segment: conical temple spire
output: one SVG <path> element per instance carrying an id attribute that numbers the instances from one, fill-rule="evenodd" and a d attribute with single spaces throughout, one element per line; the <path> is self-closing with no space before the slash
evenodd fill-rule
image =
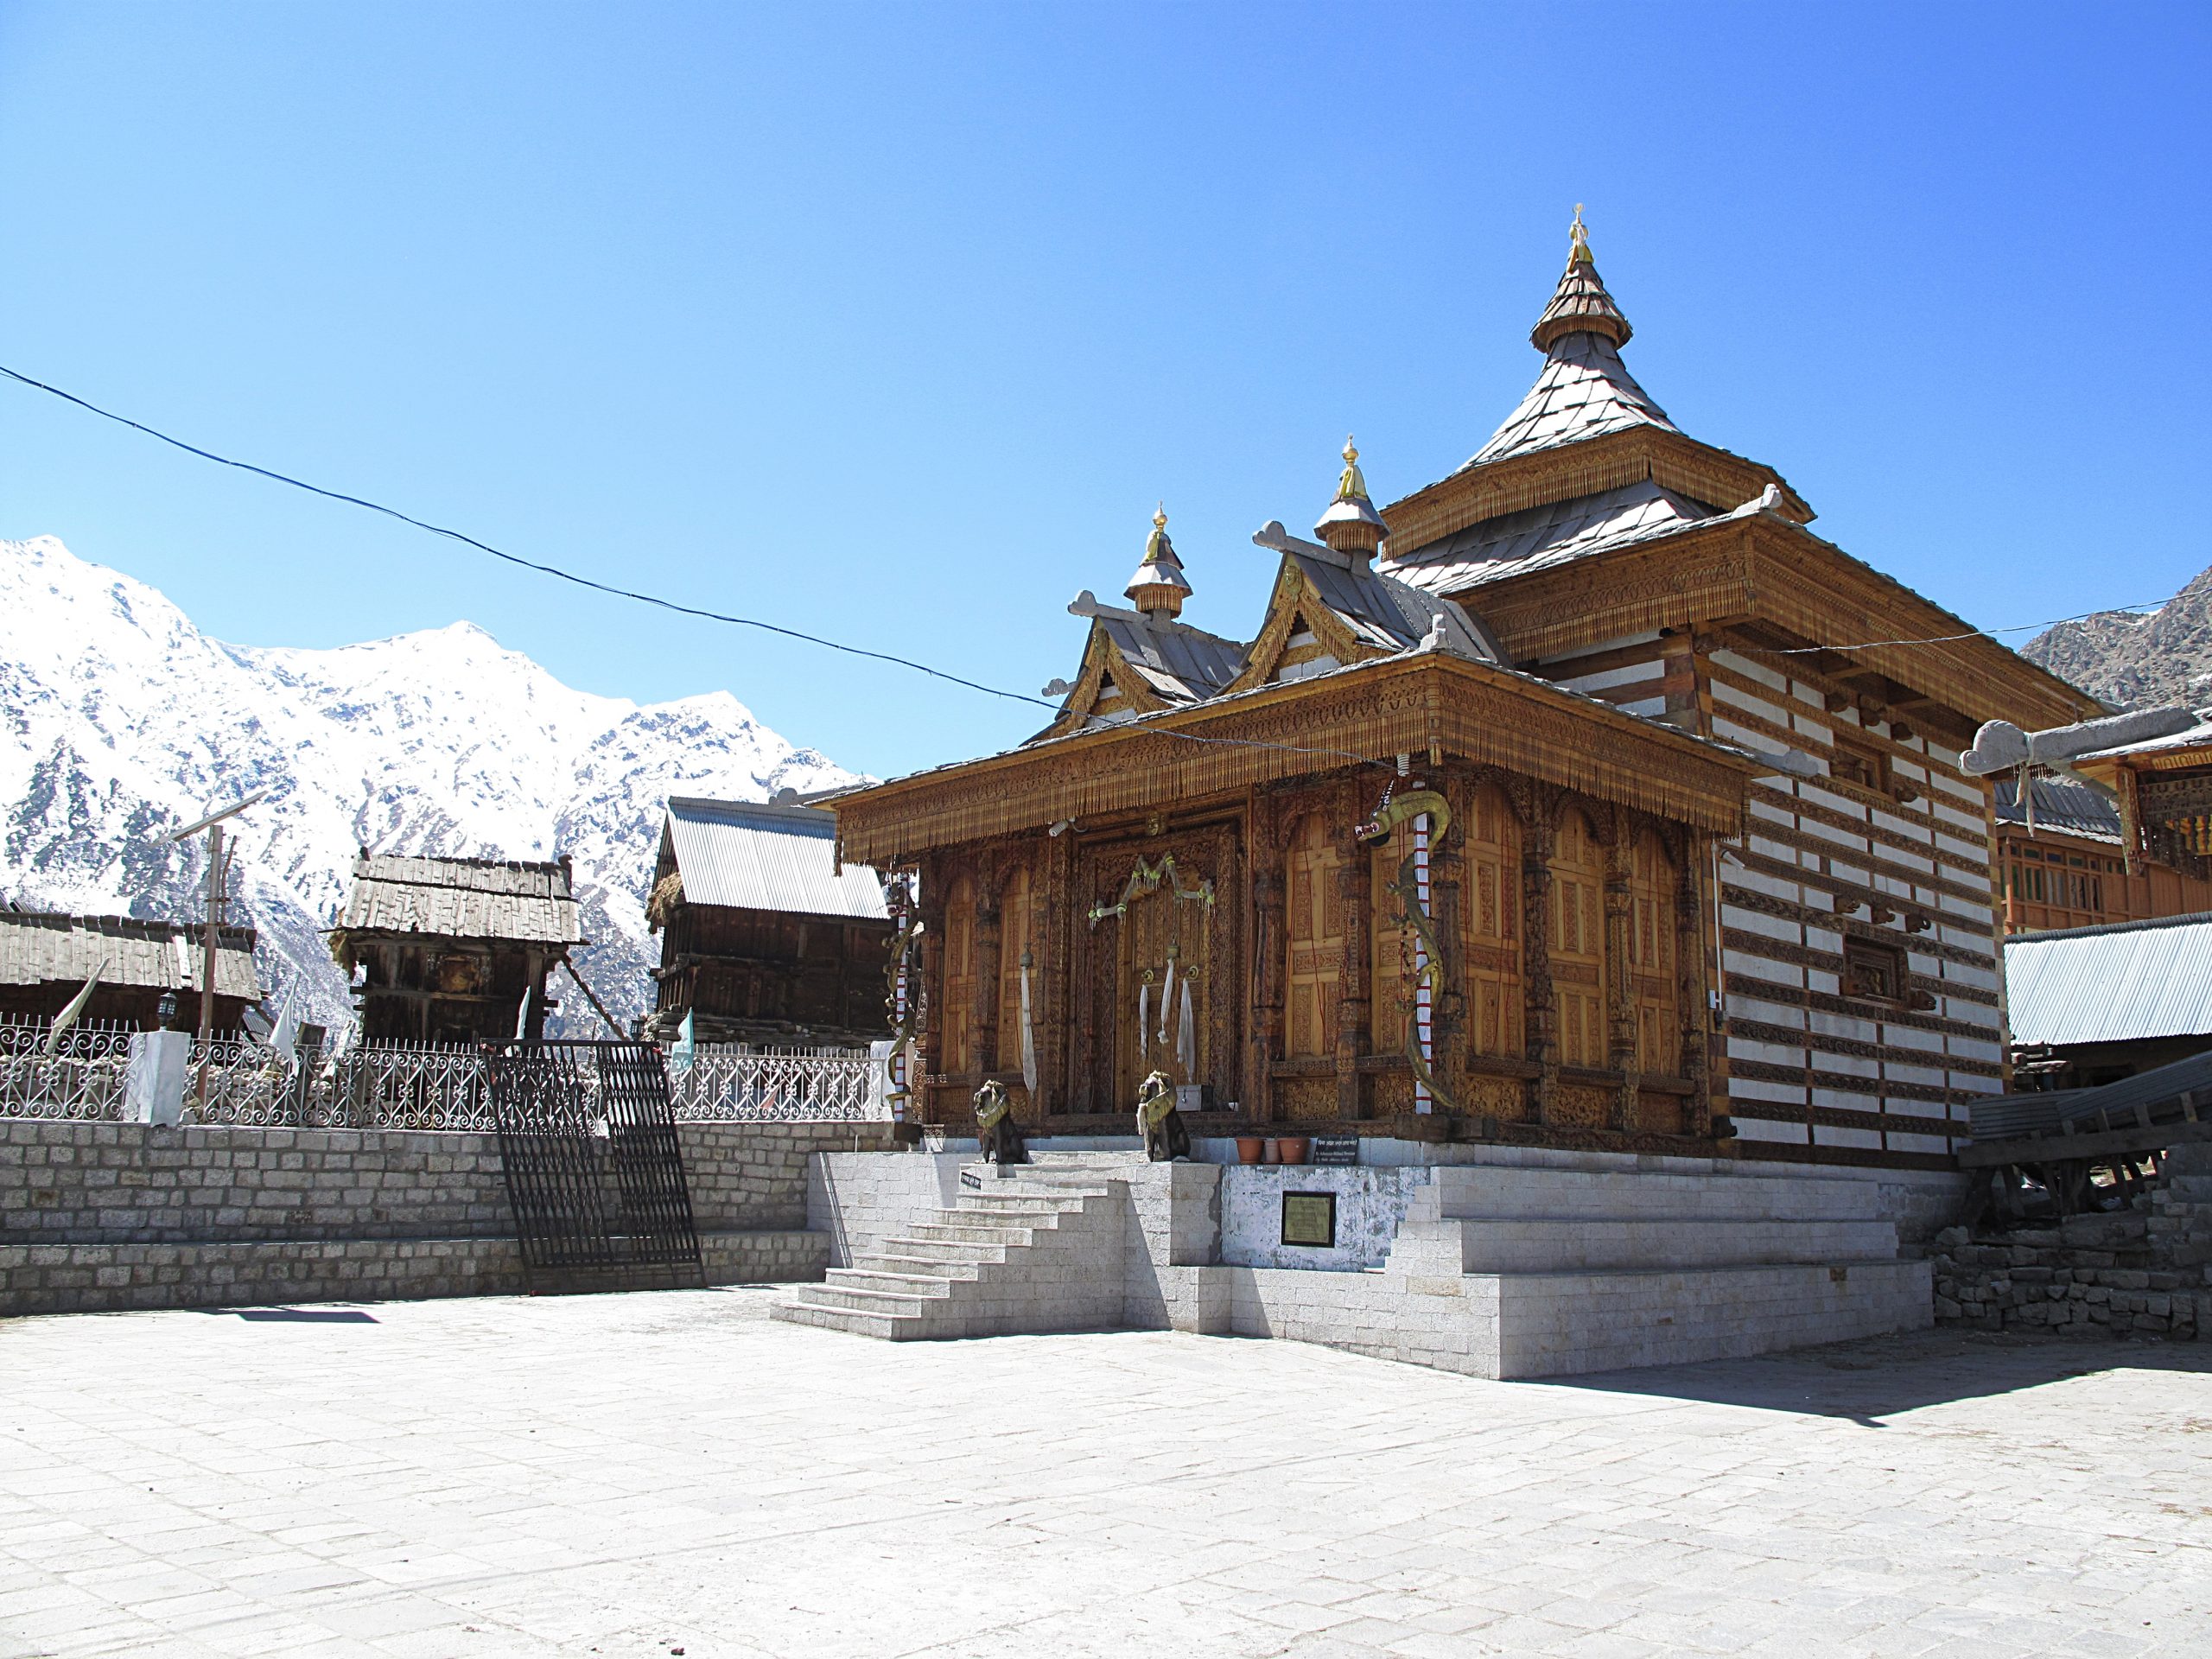
<path id="1" fill-rule="evenodd" d="M 1616 348 L 1626 344 L 1633 331 L 1598 274 L 1581 216 L 1583 207 L 1578 203 L 1571 231 L 1570 259 L 1551 300 L 1532 332 L 1531 341 L 1540 350 L 1548 352 L 1555 341 L 1574 334 L 1592 334 L 1609 340 Z"/>
<path id="2" fill-rule="evenodd" d="M 1175 618 L 1192 589 L 1166 529 L 1167 520 L 1163 504 L 1155 512 L 1142 561 L 1123 592 L 1137 608 L 1159 620 Z"/>
<path id="3" fill-rule="evenodd" d="M 1344 465 L 1333 501 L 1315 527 L 1317 535 L 1333 550 L 1362 557 L 1373 554 L 1388 531 L 1386 524 L 1374 506 L 1357 462 L 1358 450 L 1350 436 L 1342 453 Z"/>

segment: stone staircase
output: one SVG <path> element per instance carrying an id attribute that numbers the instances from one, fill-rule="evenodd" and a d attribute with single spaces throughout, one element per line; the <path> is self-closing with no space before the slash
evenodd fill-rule
<path id="1" fill-rule="evenodd" d="M 774 1318 L 890 1340 L 939 1339 L 1020 1333 L 1114 1329 L 1122 1323 L 1124 1195 L 1086 1166 L 1096 1159 L 1057 1168 L 1047 1163 L 1004 1178 L 989 1166 L 976 1165 L 984 1185 L 878 1250 L 859 1253 L 851 1267 L 830 1269 L 823 1283 L 804 1285 L 772 1310 Z"/>

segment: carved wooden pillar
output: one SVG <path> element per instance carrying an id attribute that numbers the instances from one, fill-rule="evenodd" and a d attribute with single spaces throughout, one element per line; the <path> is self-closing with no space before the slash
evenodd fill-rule
<path id="1" fill-rule="evenodd" d="M 1444 793 L 1452 815 L 1452 830 L 1431 849 L 1431 928 L 1442 950 L 1433 1002 L 1432 1069 L 1451 1099 L 1463 1111 L 1469 1109 L 1471 1093 L 1465 1040 L 1467 999 L 1465 931 L 1467 864 L 1464 851 L 1473 827 L 1473 788 L 1469 778 L 1457 775 L 1436 778 L 1434 786 Z"/>
<path id="2" fill-rule="evenodd" d="M 1549 863 L 1554 840 L 1551 799 L 1541 792 L 1534 795 L 1522 840 L 1522 894 L 1524 1013 L 1528 1058 L 1541 1068 L 1534 1089 L 1536 1122 L 1548 1125 L 1555 1118 L 1553 1103 L 1560 1062 L 1549 951 L 1552 874 Z"/>
<path id="3" fill-rule="evenodd" d="M 1281 816 L 1275 797 L 1256 796 L 1249 810 L 1249 866 L 1250 872 L 1252 923 L 1249 942 L 1253 1001 L 1249 1021 L 1243 1103 L 1247 1115 L 1258 1123 L 1274 1120 L 1271 1065 L 1281 1056 L 1284 1011 L 1286 891 Z"/>
<path id="4" fill-rule="evenodd" d="M 1678 994 L 1681 1011 L 1681 1067 L 1695 1089 L 1684 1107 L 1686 1132 L 1700 1136 L 1710 1135 L 1714 1108 L 1715 1070 L 1713 1065 L 1713 1032 L 1708 993 L 1718 985 L 1719 963 L 1709 933 L 1704 872 L 1712 856 L 1712 842 L 1703 836 L 1684 836 L 1681 841 L 1676 906 Z"/>
<path id="5" fill-rule="evenodd" d="M 980 874 L 976 887 L 976 905 L 974 924 L 974 982 L 969 1016 L 978 1074 L 1006 1070 L 1006 1058 L 998 1052 L 997 1031 L 1000 1005 L 1000 968 L 1004 869 L 988 868 Z M 1012 1058 L 1015 1068 L 1019 1065 L 1018 1052 Z"/>
<path id="6" fill-rule="evenodd" d="M 922 1121 L 938 1122 L 945 1121 L 938 1109 L 938 1090 L 925 1080 L 942 1075 L 944 1062 L 943 1042 L 946 916 L 942 897 L 947 887 L 947 873 L 943 860 L 931 860 L 924 865 L 920 884 L 920 963 L 921 1027 L 918 1043 L 921 1078 L 909 1081 Z"/>
<path id="7" fill-rule="evenodd" d="M 1605 982 L 1609 1067 L 1624 1077 L 1612 1106 L 1612 1128 L 1622 1132 L 1639 1128 L 1638 1063 L 1630 940 L 1633 924 L 1632 861 L 1634 826 L 1628 810 L 1614 807 L 1607 847 L 1604 900 L 1606 943 Z"/>
<path id="8" fill-rule="evenodd" d="M 1046 855 L 1039 861 L 1044 879 L 1044 909 L 1036 953 L 1036 986 L 1041 995 L 1039 1040 L 1039 1092 L 1043 1097 L 1033 1107 L 1039 1118 L 1072 1109 L 1074 1045 L 1071 1039 L 1077 951 L 1077 931 L 1081 925 L 1075 886 L 1075 836 L 1071 831 L 1046 840 Z"/>
<path id="9" fill-rule="evenodd" d="M 1336 1054 L 1336 1072 L 1338 1118 L 1350 1121 L 1363 1116 L 1357 1060 L 1366 1046 L 1370 996 L 1372 935 L 1370 911 L 1370 858 L 1352 831 L 1359 814 L 1349 779 L 1332 793 L 1342 829 L 1338 831 L 1341 856 L 1337 875 L 1345 917 Z"/>

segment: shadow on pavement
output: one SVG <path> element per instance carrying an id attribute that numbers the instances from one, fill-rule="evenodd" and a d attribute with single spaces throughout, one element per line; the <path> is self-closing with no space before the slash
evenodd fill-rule
<path id="1" fill-rule="evenodd" d="M 2212 1344 L 2120 1340 L 2089 1341 L 2018 1334 L 1941 1330 L 1854 1341 L 1765 1356 L 1540 1380 L 1549 1385 L 1832 1417 L 1878 1428 L 1888 1417 L 1920 1408 L 2019 1391 L 2085 1375 L 2125 1370 L 2150 1370 L 2212 1375 Z"/>

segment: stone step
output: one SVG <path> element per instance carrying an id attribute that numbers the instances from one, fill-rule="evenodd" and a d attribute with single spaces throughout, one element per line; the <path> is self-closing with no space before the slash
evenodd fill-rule
<path id="1" fill-rule="evenodd" d="M 898 1315 L 822 1305 L 802 1300 L 779 1303 L 770 1309 L 772 1319 L 815 1326 L 885 1340 L 910 1340 L 924 1336 L 923 1320 L 916 1314 Z"/>
<path id="2" fill-rule="evenodd" d="M 1809 1178 L 1800 1173 L 1713 1174 L 1557 1168 L 1542 1166 L 1469 1165 L 1440 1166 L 1431 1176 L 1438 1213 L 1448 1219 L 1546 1218 L 1580 1216 L 1620 1220 L 1658 1218 L 1807 1221 L 1872 1221 L 1878 1218 L 1879 1194 L 1876 1182 L 1850 1179 Z"/>
<path id="3" fill-rule="evenodd" d="M 1084 1193 L 1056 1189 L 1042 1192 L 1010 1191 L 1001 1193 L 987 1192 L 965 1197 L 955 1213 L 963 1214 L 980 1213 L 1008 1215 L 1063 1214 L 1081 1208 Z"/>
<path id="4" fill-rule="evenodd" d="M 1006 1261 L 1007 1245 L 906 1236 L 885 1240 L 886 1253 L 919 1259 L 961 1263 L 995 1263 Z"/>
<path id="5" fill-rule="evenodd" d="M 883 1251 L 857 1253 L 854 1259 L 854 1269 L 876 1271 L 897 1276 L 925 1277 L 947 1282 L 979 1280 L 988 1262 L 952 1261 Z"/>
<path id="6" fill-rule="evenodd" d="M 947 1274 L 884 1270 L 877 1268 L 853 1267 L 830 1268 L 823 1284 L 830 1287 L 909 1294 L 930 1298 L 942 1298 L 950 1294 L 954 1280 Z"/>
<path id="7" fill-rule="evenodd" d="M 1627 1219 L 1578 1217 L 1452 1217 L 1460 1232 L 1463 1272 L 1488 1274 L 1595 1271 L 1638 1271 L 1738 1265 L 1818 1264 L 1896 1258 L 1897 1241 L 1893 1224 L 1885 1221 L 1781 1221 L 1709 1217 Z"/>
<path id="8" fill-rule="evenodd" d="M 1052 1217 L 1033 1217 L 1000 1220 L 992 1218 L 925 1220 L 912 1224 L 913 1236 L 941 1243 L 966 1243 L 1018 1249 L 1033 1243 L 1039 1233 L 1052 1230 Z M 940 1212 L 941 1217 L 956 1217 L 957 1212 Z"/>
<path id="9" fill-rule="evenodd" d="M 911 1288 L 893 1289 L 825 1281 L 800 1289 L 794 1300 L 813 1306 L 849 1309 L 861 1312 L 918 1317 L 927 1311 L 926 1304 L 944 1302 L 950 1284 L 940 1284 L 936 1295 L 923 1294 Z"/>

